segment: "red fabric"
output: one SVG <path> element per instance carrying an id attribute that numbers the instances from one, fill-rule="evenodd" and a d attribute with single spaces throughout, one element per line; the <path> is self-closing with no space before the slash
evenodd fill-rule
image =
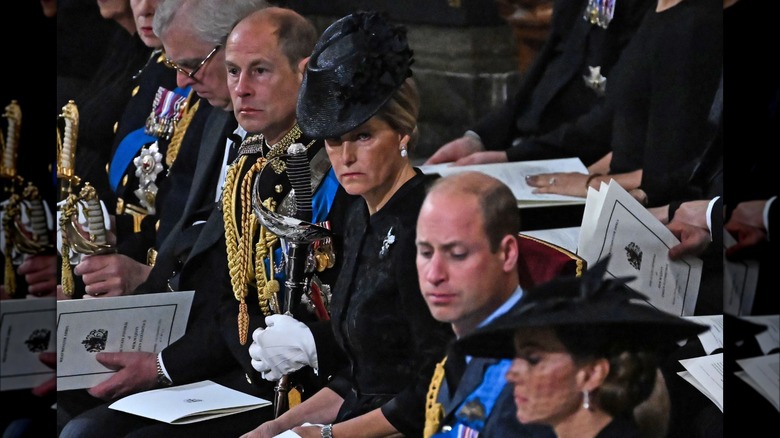
<path id="1" fill-rule="evenodd" d="M 559 275 L 573 275 L 580 276 L 585 270 L 587 265 L 586 261 L 577 255 L 563 248 L 550 243 L 527 235 L 518 234 L 519 252 L 518 270 L 520 278 L 520 285 L 525 289 L 550 280 Z"/>

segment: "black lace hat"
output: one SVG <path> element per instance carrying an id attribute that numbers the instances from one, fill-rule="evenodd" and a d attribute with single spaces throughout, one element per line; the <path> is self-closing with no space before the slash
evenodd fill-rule
<path id="1" fill-rule="evenodd" d="M 355 128 L 368 120 L 383 106 L 406 79 L 412 75 L 413 52 L 408 46 L 405 27 L 390 24 L 382 13 L 361 11 L 354 13 L 340 19 L 329 26 L 319 39 L 308 62 L 299 95 L 297 110 L 298 125 L 305 135 L 314 138 L 326 138 L 337 137 Z"/>
<path id="2" fill-rule="evenodd" d="M 457 347 L 466 354 L 483 357 L 514 358 L 514 333 L 518 328 L 568 326 L 602 328 L 600 332 L 611 339 L 635 344 L 639 347 L 660 350 L 678 341 L 706 331 L 708 327 L 657 309 L 648 304 L 645 296 L 632 290 L 624 285 L 633 278 L 604 279 L 609 258 L 605 258 L 589 269 L 580 277 L 567 276 L 558 278 L 527 291 L 521 300 L 506 313 L 489 324 L 457 342 Z"/>

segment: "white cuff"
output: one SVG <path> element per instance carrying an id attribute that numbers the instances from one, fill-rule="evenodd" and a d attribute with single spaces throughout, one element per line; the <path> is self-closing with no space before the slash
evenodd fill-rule
<path id="1" fill-rule="evenodd" d="M 769 218 L 769 211 L 772 204 L 778 196 L 774 196 L 769 198 L 766 203 L 764 207 L 763 214 L 763 224 L 766 231 L 767 237 L 767 241 L 770 241 Z"/>
<path id="2" fill-rule="evenodd" d="M 721 196 L 717 196 L 715 197 L 709 201 L 708 206 L 706 212 L 706 224 L 709 231 L 711 240 L 713 240 L 712 229 L 712 222 L 711 218 L 712 210 L 716 202 L 720 197 Z"/>

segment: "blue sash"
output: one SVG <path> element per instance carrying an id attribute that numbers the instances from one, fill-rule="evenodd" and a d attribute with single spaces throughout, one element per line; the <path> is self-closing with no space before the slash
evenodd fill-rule
<path id="1" fill-rule="evenodd" d="M 507 383 L 505 376 L 512 363 L 511 359 L 504 359 L 488 368 L 484 375 L 482 383 L 461 404 L 455 414 L 456 422 L 449 431 L 434 434 L 432 438 L 453 438 L 476 437 L 485 426 L 485 422 L 490 415 L 497 399 Z M 469 414 L 469 406 L 481 405 L 483 414 L 475 416 Z"/>
<path id="2" fill-rule="evenodd" d="M 145 134 L 145 126 L 131 132 L 122 139 L 115 152 L 109 167 L 109 181 L 111 189 L 116 193 L 119 184 L 127 168 L 140 150 L 145 145 L 157 141 L 156 137 Z M 178 87 L 173 91 L 180 95 L 187 96 L 190 90 L 189 86 L 183 89 Z"/>

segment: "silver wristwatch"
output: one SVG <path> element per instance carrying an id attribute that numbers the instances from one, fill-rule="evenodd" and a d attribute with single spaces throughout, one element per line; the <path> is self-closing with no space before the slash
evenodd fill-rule
<path id="1" fill-rule="evenodd" d="M 321 438 L 333 438 L 332 431 L 332 424 L 327 424 L 320 428 L 321 434 Z"/>

